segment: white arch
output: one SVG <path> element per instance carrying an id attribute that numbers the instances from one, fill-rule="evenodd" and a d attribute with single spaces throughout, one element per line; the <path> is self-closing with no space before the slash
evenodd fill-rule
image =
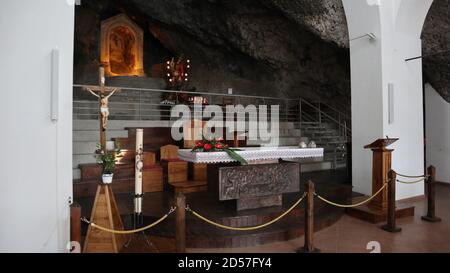
<path id="1" fill-rule="evenodd" d="M 347 26 L 349 34 L 349 39 L 351 40 L 364 34 L 369 31 L 375 34 L 379 34 L 381 29 L 380 14 L 380 7 L 376 2 L 372 3 L 371 0 L 366 0 L 369 2 L 358 0 L 342 0 L 345 14 L 347 22 Z M 369 24 L 371 26 L 368 28 Z"/>
<path id="2" fill-rule="evenodd" d="M 346 16 L 350 39 L 352 114 L 352 162 L 353 166 L 352 175 L 355 191 L 371 195 L 372 160 L 370 151 L 364 150 L 362 146 L 387 135 L 391 137 L 399 137 L 400 141 L 393 145 L 395 151 L 392 161 L 392 168 L 402 173 L 417 173 L 423 171 L 423 147 L 422 82 L 421 61 L 405 62 L 407 58 L 421 55 L 421 42 L 420 37 L 424 22 L 433 0 L 342 0 Z M 406 187 L 399 186 L 397 197 L 401 199 L 416 196 L 423 194 L 423 189 L 421 185 Z M 394 100 L 390 99 L 388 87 L 394 85 Z M 367 33 L 373 33 L 377 38 L 362 37 Z M 394 119 L 388 119 L 392 111 Z"/>
<path id="3" fill-rule="evenodd" d="M 396 17 L 396 32 L 403 33 L 412 37 L 420 38 L 425 20 L 431 6 L 434 0 L 399 0 L 400 4 L 398 9 L 398 13 Z"/>

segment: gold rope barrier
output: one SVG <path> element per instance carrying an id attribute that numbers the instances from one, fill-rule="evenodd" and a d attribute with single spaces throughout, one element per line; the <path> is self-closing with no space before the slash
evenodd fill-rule
<path id="1" fill-rule="evenodd" d="M 89 221 L 85 218 L 83 216 L 82 221 L 87 223 L 93 227 L 101 230 L 107 232 L 117 234 L 131 234 L 141 232 L 151 228 L 157 225 L 163 221 L 178 208 L 176 207 L 172 207 L 169 212 L 159 219 L 153 223 L 144 227 L 138 229 L 130 230 L 114 230 L 97 225 L 96 224 Z"/>
<path id="2" fill-rule="evenodd" d="M 388 184 L 386 182 L 376 193 L 366 200 L 362 202 L 356 204 L 344 205 L 335 203 L 326 199 L 319 195 L 315 193 L 313 194 L 316 196 L 321 200 L 331 205 L 338 206 L 336 207 L 349 208 L 356 207 L 364 204 L 370 201 L 371 200 L 383 191 L 383 189 L 385 189 Z"/>
<path id="3" fill-rule="evenodd" d="M 396 181 L 403 184 L 415 184 L 423 181 L 427 179 L 426 177 L 422 177 L 421 179 L 412 181 L 405 181 L 399 180 L 397 179 Z"/>
<path id="4" fill-rule="evenodd" d="M 402 174 L 395 172 L 397 176 L 399 176 L 407 178 L 423 178 L 425 179 L 429 177 L 429 175 L 425 175 L 411 176 Z"/>
<path id="5" fill-rule="evenodd" d="M 286 211 L 282 214 L 276 218 L 264 224 L 256 226 L 250 227 L 232 227 L 220 224 L 216 222 L 210 220 L 199 214 L 195 211 L 187 207 L 186 210 L 191 212 L 192 214 L 205 222 L 206 222 L 217 227 L 229 230 L 240 231 L 250 231 L 260 229 L 268 226 L 280 220 L 288 214 L 296 207 L 302 202 L 307 195 L 306 191 L 301 198 L 292 206 Z"/>

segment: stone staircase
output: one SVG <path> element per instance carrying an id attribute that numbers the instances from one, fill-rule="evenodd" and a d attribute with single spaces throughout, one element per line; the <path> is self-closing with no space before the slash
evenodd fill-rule
<path id="1" fill-rule="evenodd" d="M 319 123 L 317 122 L 302 122 L 301 126 L 302 136 L 306 138 L 308 142 L 312 140 L 316 143 L 317 147 L 321 147 L 324 148 L 324 162 L 331 164 L 330 168 L 334 169 L 346 167 L 347 156 L 346 149 L 346 145 L 347 139 L 339 134 L 339 130 L 336 128 L 334 124 L 326 122 Z"/>
<path id="2" fill-rule="evenodd" d="M 120 87 L 122 91 L 117 93 L 109 99 L 110 113 L 109 120 L 159 120 L 164 119 L 160 116 L 170 114 L 166 112 L 161 112 L 161 108 L 159 104 L 163 96 L 163 92 L 158 92 L 166 87 L 165 80 L 159 78 L 137 77 L 106 77 L 106 86 Z M 94 120 L 98 118 L 98 102 L 96 98 L 87 92 L 83 91 L 80 86 L 74 87 L 74 98 L 73 105 L 74 109 L 73 116 L 75 120 L 81 119 L 90 120 Z M 141 92 L 141 88 L 151 89 L 154 92 Z"/>
<path id="3" fill-rule="evenodd" d="M 345 120 L 346 115 L 322 103 L 311 103 L 302 99 L 287 102 L 274 98 L 273 104 L 279 104 L 283 106 L 280 110 L 279 137 L 278 146 L 298 146 L 301 141 L 308 143 L 312 140 L 316 142 L 317 146 L 325 149 L 323 161 L 302 165 L 302 171 L 309 171 L 340 168 L 346 166 L 346 137 L 342 136 L 342 128 L 350 124 L 350 120 Z M 170 106 L 161 106 L 160 103 L 163 97 L 169 94 L 164 89 L 164 83 L 163 79 L 149 78 L 119 77 L 107 79 L 107 86 L 123 87 L 122 91 L 110 98 L 110 119 L 108 123 L 107 140 L 129 137 L 126 127 L 169 127 L 170 122 L 168 117 Z M 73 179 L 78 181 L 81 177 L 79 165 L 95 163 L 94 151 L 99 140 L 98 103 L 93 96 L 82 90 L 81 86 L 74 86 L 73 159 Z M 234 99 L 237 103 L 245 105 L 253 103 L 257 105 L 267 103 L 265 100 L 259 101 L 258 97 L 252 98 L 239 97 Z M 211 104 L 219 104 L 223 102 L 223 95 L 207 95 Z M 260 140 L 256 141 L 248 140 L 247 145 L 261 146 L 274 145 Z M 255 117 L 249 117 L 252 121 Z"/>
<path id="4" fill-rule="evenodd" d="M 99 120 L 73 120 L 73 179 L 78 181 L 81 177 L 80 165 L 96 163 L 94 151 L 95 151 L 97 143 L 99 143 Z M 108 122 L 107 139 L 108 141 L 116 138 L 124 138 L 128 137 L 128 132 L 124 127 L 169 127 L 169 121 L 147 121 L 125 120 L 111 120 Z"/>
<path id="5" fill-rule="evenodd" d="M 301 131 L 298 127 L 294 122 L 280 122 L 279 125 L 279 146 L 297 146 L 300 142 L 302 138 Z M 248 140 L 247 143 L 248 145 L 257 146 L 271 145 L 270 143 L 259 140 Z M 249 129 L 249 133 L 251 132 Z"/>
<path id="6" fill-rule="evenodd" d="M 313 162 L 302 165 L 302 170 L 303 172 L 320 170 L 346 168 L 346 138 L 340 135 L 339 131 L 333 123 L 329 122 L 309 122 L 304 121 L 300 124 L 293 122 L 288 122 L 280 123 L 279 140 L 279 146 L 298 146 L 301 141 L 303 141 L 308 144 L 310 141 L 314 141 L 318 147 L 324 148 L 324 157 L 322 162 Z M 263 146 L 269 144 L 262 141 L 249 141 L 248 145 L 259 145 Z"/>
<path id="7" fill-rule="evenodd" d="M 346 154 L 342 147 L 345 147 L 345 138 L 340 136 L 338 130 L 330 123 L 306 122 L 302 122 L 300 130 L 298 123 L 290 122 L 281 122 L 279 126 L 279 146 L 297 146 L 302 141 L 308 143 L 312 140 L 316 142 L 317 146 L 325 148 L 325 152 L 323 161 L 302 165 L 302 172 L 310 171 L 341 168 L 346 166 Z M 94 154 L 96 146 L 99 141 L 98 124 L 98 120 L 74 120 L 73 125 L 73 179 L 78 181 L 81 177 L 80 165 L 91 164 L 96 162 Z M 110 120 L 108 124 L 107 140 L 111 140 L 115 138 L 124 138 L 128 137 L 128 132 L 124 127 L 169 127 L 169 121 L 164 121 Z M 268 144 L 261 141 L 252 141 L 248 140 L 248 145 L 258 146 Z"/>

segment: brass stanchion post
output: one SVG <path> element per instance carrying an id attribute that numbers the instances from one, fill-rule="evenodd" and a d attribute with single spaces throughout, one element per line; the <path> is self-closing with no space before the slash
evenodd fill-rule
<path id="1" fill-rule="evenodd" d="M 306 197 L 305 217 L 304 222 L 305 220 L 305 242 L 304 247 L 299 248 L 297 251 L 299 253 L 317 253 L 321 251 L 314 247 L 314 197 L 315 189 L 313 181 L 308 181 L 306 185 L 307 199 Z"/>
<path id="2" fill-rule="evenodd" d="M 388 173 L 388 193 L 387 197 L 388 201 L 387 218 L 387 224 L 382 226 L 382 229 L 392 233 L 399 232 L 400 232 L 402 228 L 396 227 L 396 186 L 397 178 L 395 171 L 391 170 Z"/>
<path id="3" fill-rule="evenodd" d="M 436 170 L 434 166 L 429 166 L 427 170 L 428 177 L 426 181 L 427 183 L 427 214 L 426 216 L 422 216 L 422 220 L 424 220 L 430 222 L 440 222 L 442 218 L 436 217 L 435 212 L 435 192 L 436 178 L 435 180 L 436 174 Z"/>
<path id="4" fill-rule="evenodd" d="M 184 194 L 182 193 L 177 193 L 176 196 L 176 204 L 177 208 L 176 212 L 175 235 L 176 252 L 179 253 L 185 253 L 186 251 L 186 199 Z"/>

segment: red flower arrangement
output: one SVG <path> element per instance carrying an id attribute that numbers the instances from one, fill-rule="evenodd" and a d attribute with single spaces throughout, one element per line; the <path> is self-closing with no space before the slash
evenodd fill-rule
<path id="1" fill-rule="evenodd" d="M 221 138 L 214 138 L 210 140 L 206 139 L 203 135 L 202 140 L 197 142 L 195 146 L 191 151 L 192 152 L 225 152 L 232 158 L 237 161 L 241 163 L 241 165 L 247 165 L 248 163 L 247 161 L 238 154 L 236 153 L 237 149 L 233 149 L 229 147 L 225 144 Z"/>

